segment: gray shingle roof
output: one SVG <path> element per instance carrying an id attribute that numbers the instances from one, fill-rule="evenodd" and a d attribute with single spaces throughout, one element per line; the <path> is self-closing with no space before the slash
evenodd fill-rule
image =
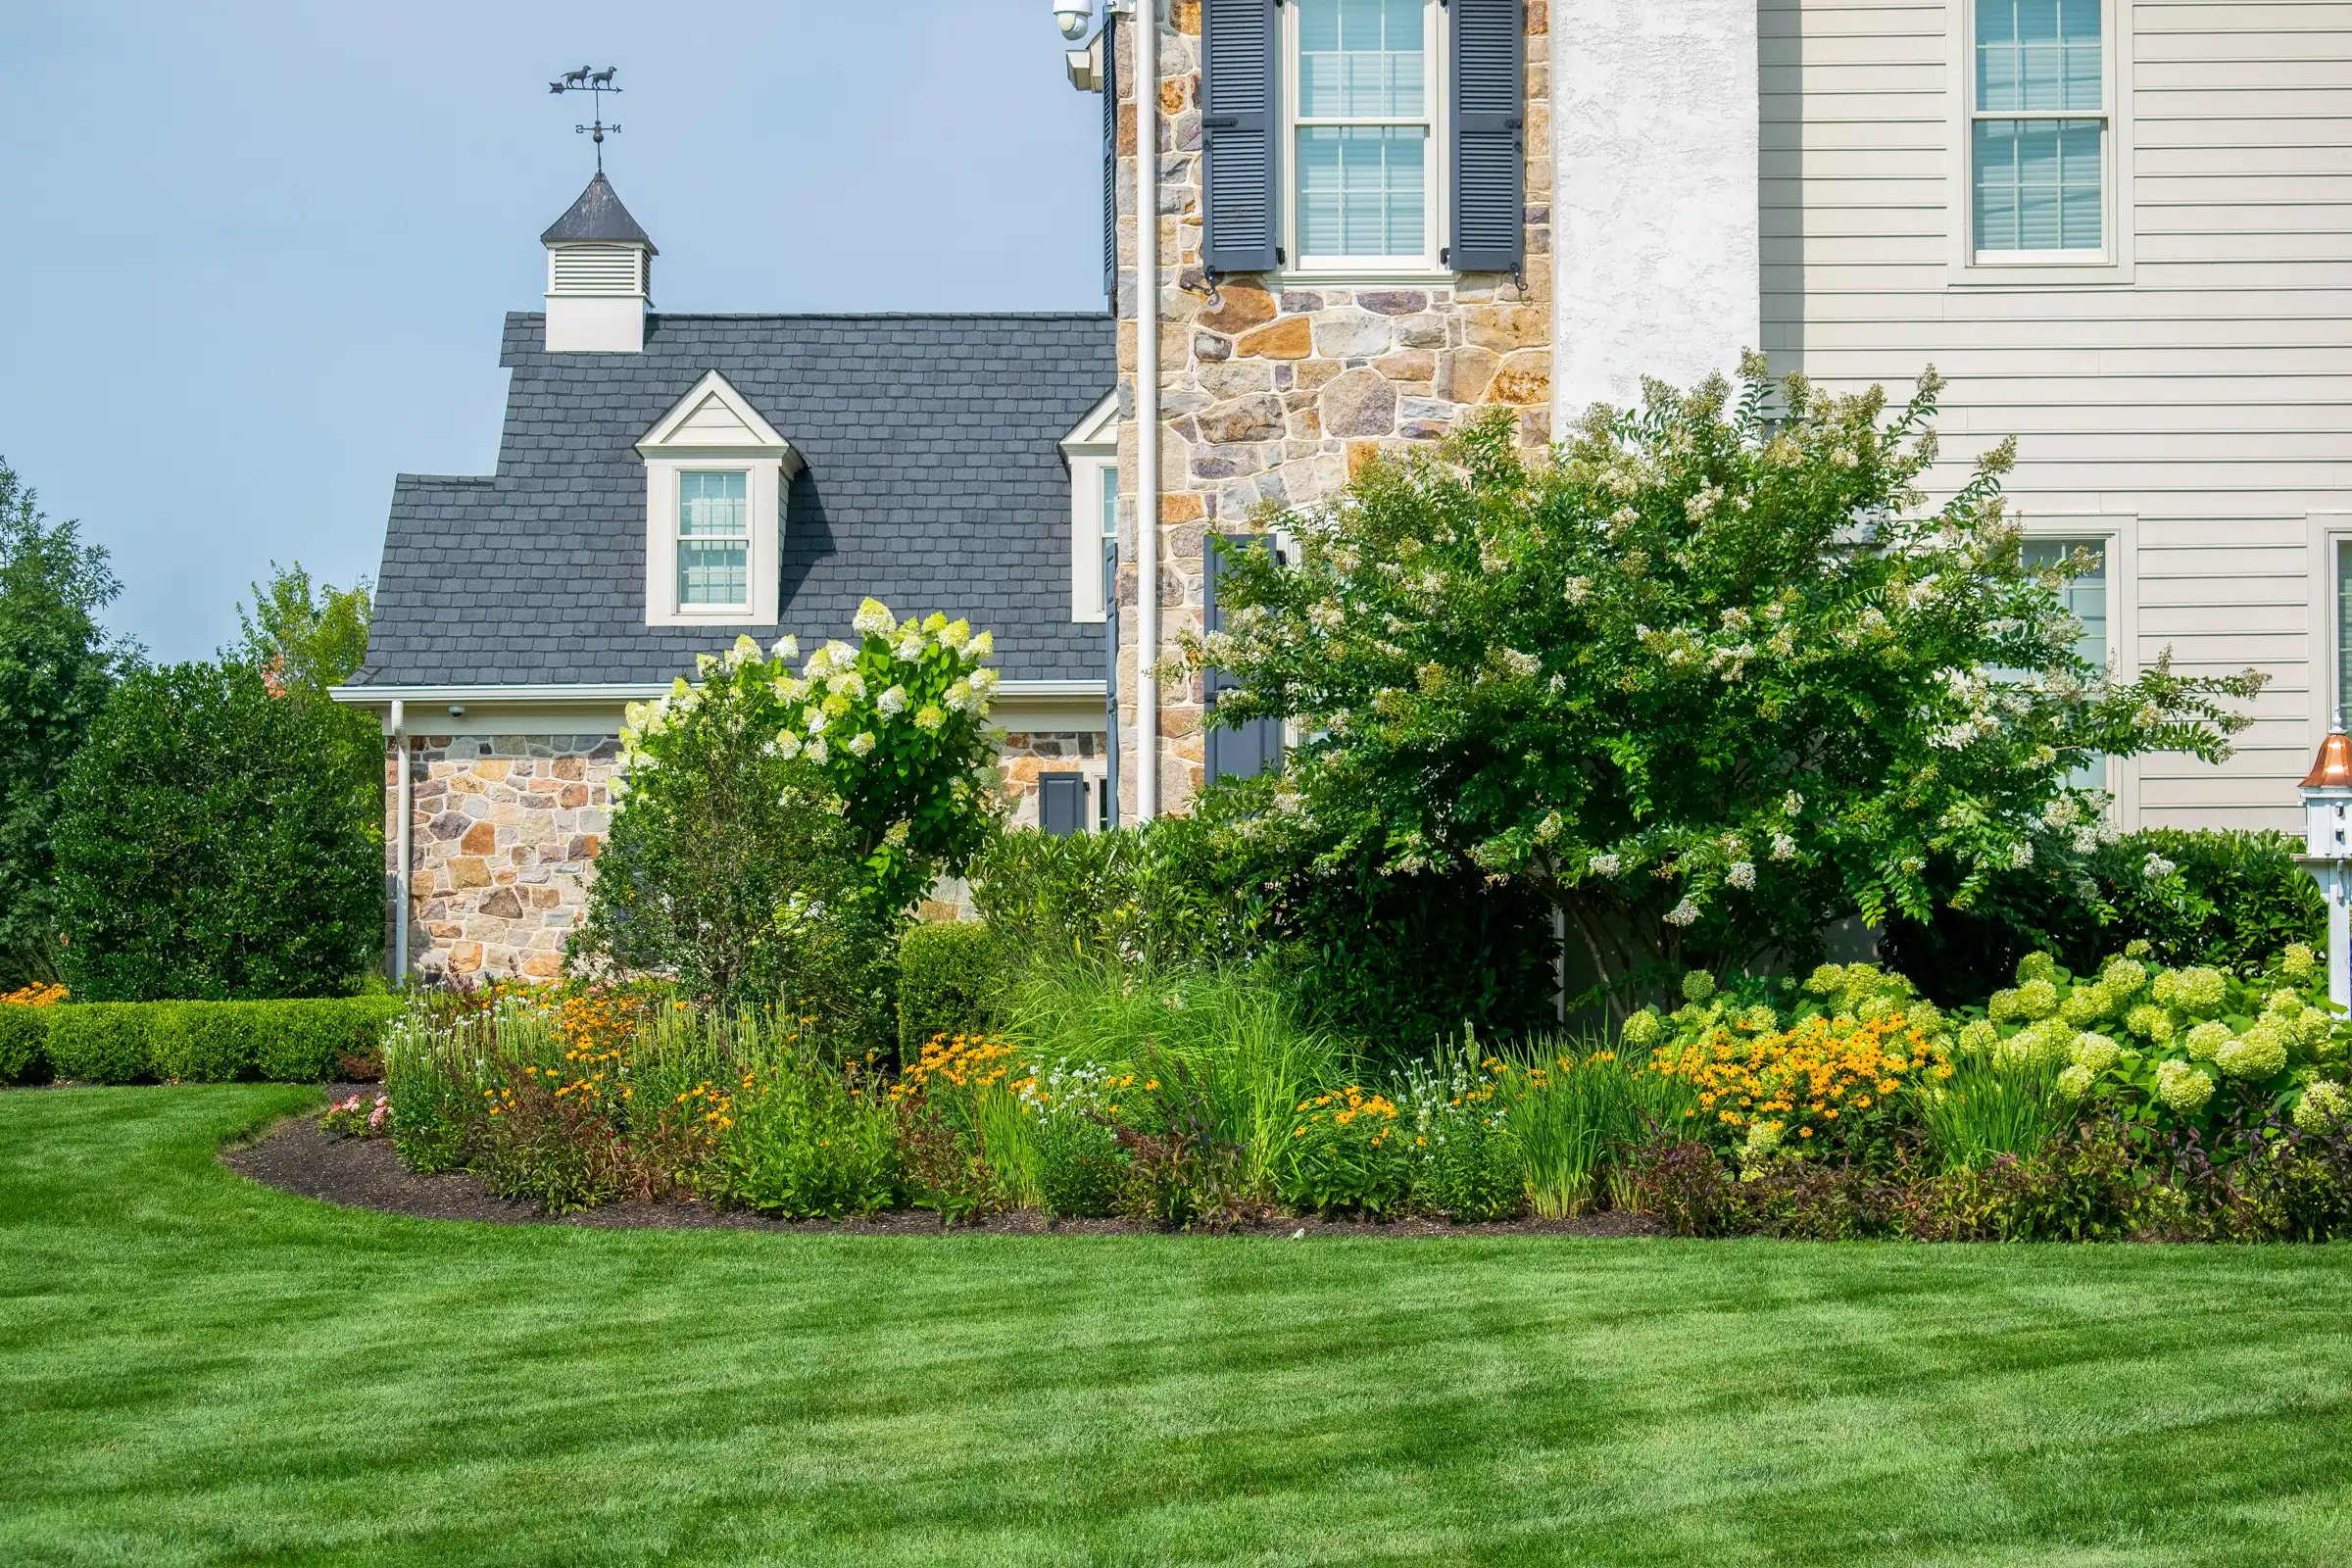
<path id="1" fill-rule="evenodd" d="M 398 476 L 362 685 L 663 682 L 747 629 L 770 640 L 772 629 L 645 626 L 645 469 L 634 443 L 708 372 L 716 368 L 801 452 L 808 466 L 789 487 L 782 552 L 782 628 L 803 638 L 848 637 L 857 604 L 870 593 L 902 615 L 941 610 L 994 631 L 999 664 L 1007 679 L 1091 678 L 1100 673 L 1101 629 L 1069 620 L 1069 475 L 1055 444 L 1113 384 L 1114 332 L 1104 316 L 652 316 L 643 354 L 547 354 L 539 314 L 509 315 L 502 363 L 513 370 L 497 474 L 489 477 Z"/>

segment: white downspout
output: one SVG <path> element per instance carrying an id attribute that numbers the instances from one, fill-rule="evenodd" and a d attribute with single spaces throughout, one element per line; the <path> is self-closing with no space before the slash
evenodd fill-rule
<path id="1" fill-rule="evenodd" d="M 1134 59 L 1137 140 L 1136 212 L 1137 299 L 1137 818 L 1146 821 L 1157 816 L 1159 791 L 1157 685 L 1152 669 L 1158 658 L 1157 502 L 1159 491 L 1159 380 L 1156 155 L 1157 137 L 1157 36 L 1159 0 L 1130 0 L 1137 21 Z"/>
<path id="2" fill-rule="evenodd" d="M 412 772 L 403 700 L 395 699 L 391 703 L 390 724 L 398 772 L 395 789 L 396 840 L 394 972 L 392 979 L 396 988 L 406 986 L 409 973 L 409 939 L 413 848 Z"/>

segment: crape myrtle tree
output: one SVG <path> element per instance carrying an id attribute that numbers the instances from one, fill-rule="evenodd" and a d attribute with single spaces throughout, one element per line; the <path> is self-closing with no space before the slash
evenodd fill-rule
<path id="1" fill-rule="evenodd" d="M 1181 660 L 1231 673 L 1213 721 L 1297 717 L 1306 735 L 1271 801 L 1405 870 L 1465 865 L 1535 887 L 1556 905 L 1607 990 L 1622 1001 L 1675 966 L 1811 962 L 1828 920 L 1969 906 L 1996 870 L 2038 865 L 2064 876 L 2101 842 L 2105 796 L 2068 784 L 2085 759 L 2171 750 L 2219 760 L 2262 677 L 2182 678 L 2164 662 L 2131 678 L 2078 658 L 2080 628 L 2057 597 L 2066 570 L 2028 571 L 1998 490 L 2015 443 L 1991 451 L 1957 494 L 1932 511 L 1918 485 L 1937 451 L 1931 423 L 1941 382 L 1931 368 L 1907 406 L 1889 415 L 1884 391 L 1831 398 L 1792 376 L 1774 385 L 1751 354 L 1738 399 L 1720 376 L 1684 394 L 1651 382 L 1639 410 L 1593 409 L 1549 464 L 1523 464 L 1507 416 L 1469 426 L 1440 460 L 1370 465 L 1330 505 L 1265 520 L 1295 533 L 1295 563 L 1255 550 L 1219 583 L 1226 630 L 1183 640 Z"/>
<path id="2" fill-rule="evenodd" d="M 745 636 L 725 656 L 700 655 L 695 682 L 679 678 L 666 698 L 629 710 L 615 811 L 591 892 L 589 917 L 570 949 L 575 966 L 593 972 L 669 973 L 697 992 L 744 1004 L 791 997 L 840 1015 L 872 1010 L 886 999 L 888 954 L 912 903 L 944 872 L 959 872 L 988 838 L 1002 807 L 993 784 L 994 738 L 985 718 L 996 682 L 990 636 L 940 615 L 899 623 L 882 604 L 867 599 L 854 620 L 859 643 L 827 642 L 795 672 L 798 639 L 786 636 L 765 652 Z"/>

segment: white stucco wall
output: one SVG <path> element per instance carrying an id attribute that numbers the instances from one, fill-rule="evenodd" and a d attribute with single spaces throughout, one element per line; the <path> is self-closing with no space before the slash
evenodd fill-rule
<path id="1" fill-rule="evenodd" d="M 1758 63 L 1756 0 L 1553 0 L 1555 336 L 1554 429 L 1566 430 L 1593 401 L 1631 402 L 1644 374 L 1683 384 L 1734 367 L 1741 349 L 1759 345 Z"/>

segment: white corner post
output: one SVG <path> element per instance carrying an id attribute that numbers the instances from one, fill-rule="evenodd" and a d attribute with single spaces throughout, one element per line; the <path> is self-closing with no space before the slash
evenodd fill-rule
<path id="1" fill-rule="evenodd" d="M 1136 551 L 1138 605 L 1136 646 L 1136 814 L 1139 822 L 1155 818 L 1159 807 L 1158 694 L 1154 668 L 1158 656 L 1157 500 L 1160 488 L 1157 160 L 1159 0 L 1128 0 L 1127 8 L 1134 21 L 1134 93 L 1136 109 L 1136 176 L 1135 180 L 1137 514 Z"/>
<path id="2" fill-rule="evenodd" d="M 2352 1007 L 2352 741 L 2347 741 L 2339 713 L 2300 790 L 2306 817 L 2306 853 L 2296 858 L 2320 886 L 2328 906 L 2328 965 L 2330 1002 L 2339 1008 Z"/>
<path id="3" fill-rule="evenodd" d="M 396 770 L 394 792 L 396 862 L 394 897 L 394 967 L 391 980 L 395 988 L 405 986 L 408 978 L 413 847 L 412 768 L 405 720 L 405 701 L 395 698 L 391 704 L 389 723 Z"/>

